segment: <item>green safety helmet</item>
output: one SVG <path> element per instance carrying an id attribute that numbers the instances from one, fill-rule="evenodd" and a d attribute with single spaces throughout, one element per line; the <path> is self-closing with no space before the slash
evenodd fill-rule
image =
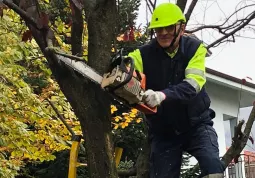
<path id="1" fill-rule="evenodd" d="M 156 28 L 170 26 L 168 25 L 173 25 L 180 21 L 184 22 L 185 24 L 186 20 L 186 19 L 180 8 L 175 4 L 171 3 L 162 3 L 156 7 L 152 15 L 152 16 L 149 28 L 150 29 Z"/>

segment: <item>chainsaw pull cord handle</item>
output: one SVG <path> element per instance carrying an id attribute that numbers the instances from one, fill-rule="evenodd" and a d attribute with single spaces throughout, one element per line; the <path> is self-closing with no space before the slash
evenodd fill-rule
<path id="1" fill-rule="evenodd" d="M 122 57 L 121 55 L 122 59 L 120 65 L 120 69 L 125 72 L 127 73 L 127 75 L 124 81 L 119 84 L 116 86 L 110 89 L 111 93 L 112 92 L 117 89 L 125 85 L 126 84 L 132 79 L 134 70 L 134 62 L 132 58 L 130 57 Z M 130 64 L 129 70 L 127 69 L 127 65 Z"/>

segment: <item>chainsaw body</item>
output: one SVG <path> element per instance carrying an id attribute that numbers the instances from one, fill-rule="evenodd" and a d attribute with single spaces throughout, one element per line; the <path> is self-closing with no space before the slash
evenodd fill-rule
<path id="1" fill-rule="evenodd" d="M 57 59 L 83 76 L 89 79 L 95 83 L 101 85 L 101 87 L 108 91 L 112 95 L 119 101 L 123 101 L 123 104 L 127 104 L 133 107 L 146 114 L 153 114 L 157 112 L 157 108 L 151 108 L 143 103 L 143 95 L 145 90 L 146 82 L 146 78 L 144 74 L 139 72 L 135 70 L 134 65 L 134 60 L 130 57 L 122 57 L 122 49 L 113 59 L 112 57 L 112 62 L 108 73 L 102 76 L 96 71 L 88 65 L 82 60 L 75 60 L 77 57 L 74 59 L 67 55 L 59 52 L 55 51 L 55 49 L 48 49 L 56 55 Z"/>
<path id="2" fill-rule="evenodd" d="M 132 106 L 145 113 L 146 114 L 152 114 L 157 112 L 156 108 L 151 108 L 145 105 L 142 101 L 144 92 L 145 92 L 146 81 L 146 77 L 144 74 L 134 70 L 134 63 L 132 58 L 130 57 L 126 57 L 128 58 L 121 58 L 120 64 L 116 65 L 111 71 L 103 76 L 103 81 L 102 79 L 101 87 L 107 89 L 108 91 L 116 96 L 120 99 Z"/>

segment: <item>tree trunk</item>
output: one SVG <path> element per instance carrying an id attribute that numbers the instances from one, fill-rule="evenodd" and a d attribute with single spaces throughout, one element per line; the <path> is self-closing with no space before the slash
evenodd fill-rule
<path id="1" fill-rule="evenodd" d="M 81 124 L 87 149 L 89 174 L 91 178 L 117 178 L 117 173 L 115 163 L 113 156 L 113 145 L 111 133 L 111 125 L 110 100 L 107 94 L 97 85 L 92 82 L 85 79 L 73 71 L 58 63 L 56 56 L 44 49 L 54 42 L 54 35 L 47 25 L 43 28 L 36 26 L 40 21 L 38 18 L 38 12 L 35 5 L 35 1 L 32 0 L 27 3 L 34 3 L 23 7 L 24 11 L 10 0 L 3 0 L 3 2 L 17 13 L 24 19 L 32 34 L 48 61 L 50 68 L 62 91 L 70 103 Z M 88 26 L 89 36 L 89 50 L 88 57 L 90 65 L 102 75 L 108 69 L 110 62 L 111 43 L 114 37 L 114 33 L 116 10 L 115 0 L 102 0 L 98 1 L 90 0 L 92 1 L 86 0 L 84 4 Z M 76 38 L 81 35 L 80 31 L 74 39 L 78 42 L 75 47 L 73 45 L 72 52 L 75 53 L 80 52 L 81 40 Z M 74 23 L 73 30 L 80 25 L 78 23 Z M 75 34 L 74 30 L 71 34 Z"/>

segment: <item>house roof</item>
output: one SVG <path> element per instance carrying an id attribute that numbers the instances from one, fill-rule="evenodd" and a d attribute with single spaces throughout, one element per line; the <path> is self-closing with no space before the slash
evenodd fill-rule
<path id="1" fill-rule="evenodd" d="M 217 76 L 224 79 L 234 82 L 238 84 L 243 84 L 245 86 L 255 89 L 255 84 L 247 81 L 246 79 L 244 82 L 244 79 L 240 79 L 227 74 L 223 73 L 207 67 L 206 70 L 206 72 L 215 76 Z"/>
<path id="2" fill-rule="evenodd" d="M 241 156 L 243 156 L 242 160 L 243 158 L 246 164 L 247 163 L 249 162 L 250 163 L 255 163 L 255 152 L 253 151 L 244 150 L 242 154 L 241 152 Z M 226 152 L 229 148 L 230 147 L 226 147 Z M 231 163 L 234 163 L 234 160 L 232 160 Z M 243 163 L 243 160 L 242 161 Z"/>

